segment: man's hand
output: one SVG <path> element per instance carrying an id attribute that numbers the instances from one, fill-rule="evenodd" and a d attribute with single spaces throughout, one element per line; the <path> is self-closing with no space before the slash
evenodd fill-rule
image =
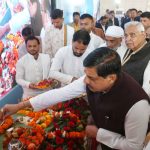
<path id="1" fill-rule="evenodd" d="M 79 78 L 73 77 L 71 81 L 72 82 L 78 79 Z"/>
<path id="2" fill-rule="evenodd" d="M 29 102 L 31 101 L 25 101 L 21 102 L 17 104 L 7 104 L 1 109 L 0 114 L 0 120 L 2 120 L 11 115 L 16 113 L 18 111 L 27 107 L 32 107 L 31 103 Z"/>
<path id="3" fill-rule="evenodd" d="M 36 88 L 34 83 L 30 83 L 29 86 L 29 88 L 33 89 L 37 89 Z"/>
<path id="4" fill-rule="evenodd" d="M 6 104 L 2 109 L 2 111 L 0 113 L 0 120 L 3 120 L 4 119 L 10 115 L 11 115 L 15 113 L 20 109 L 19 104 Z"/>
<path id="5" fill-rule="evenodd" d="M 87 125 L 85 130 L 86 132 L 87 137 L 94 138 L 96 138 L 98 130 L 98 128 L 94 125 Z"/>

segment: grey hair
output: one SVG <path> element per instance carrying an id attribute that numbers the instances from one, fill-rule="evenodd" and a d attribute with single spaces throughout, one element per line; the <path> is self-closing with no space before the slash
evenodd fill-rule
<path id="1" fill-rule="evenodd" d="M 140 32 L 144 32 L 145 30 L 145 29 L 142 23 L 137 21 L 132 21 L 127 23 L 126 22 L 124 29 L 125 27 L 125 31 L 129 26 L 133 26 L 137 27 L 138 31 Z"/>

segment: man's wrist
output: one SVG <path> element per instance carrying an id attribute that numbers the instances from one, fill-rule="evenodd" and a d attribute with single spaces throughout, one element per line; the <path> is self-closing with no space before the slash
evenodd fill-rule
<path id="1" fill-rule="evenodd" d="M 24 102 L 20 102 L 18 105 L 19 110 L 25 108 L 24 106 Z"/>
<path id="2" fill-rule="evenodd" d="M 19 110 L 22 109 L 27 108 L 25 107 L 30 107 L 31 106 L 29 101 L 22 101 L 24 102 L 20 102 L 18 105 Z"/>
<path id="3" fill-rule="evenodd" d="M 78 79 L 75 77 L 73 77 L 71 81 L 72 82 Z"/>
<path id="4" fill-rule="evenodd" d="M 18 107 L 18 110 L 23 109 L 23 105 L 21 101 L 20 103 L 16 104 L 18 105 L 17 109 Z"/>

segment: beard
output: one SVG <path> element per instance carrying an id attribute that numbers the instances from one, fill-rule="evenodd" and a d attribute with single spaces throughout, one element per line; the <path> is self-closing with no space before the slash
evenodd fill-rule
<path id="1" fill-rule="evenodd" d="M 74 56 L 79 57 L 80 57 L 84 54 L 82 53 L 77 53 L 73 51 Z"/>
<path id="2" fill-rule="evenodd" d="M 28 54 L 35 55 L 39 53 L 36 51 L 31 51 L 27 53 L 30 53 Z"/>

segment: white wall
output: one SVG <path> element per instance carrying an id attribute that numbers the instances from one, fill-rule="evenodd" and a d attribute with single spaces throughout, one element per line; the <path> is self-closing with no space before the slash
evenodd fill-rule
<path id="1" fill-rule="evenodd" d="M 137 8 L 135 9 L 144 11 L 149 10 L 150 12 L 150 0 L 100 0 L 101 5 L 100 6 L 100 14 L 103 15 L 105 14 L 105 10 L 108 9 L 112 10 L 116 10 L 118 6 L 120 9 L 124 9 L 124 11 L 126 11 L 130 8 Z M 119 2 L 121 3 L 117 5 L 115 2 Z"/>
<path id="2" fill-rule="evenodd" d="M 93 7 L 94 5 L 93 12 L 93 16 L 98 18 L 99 20 L 99 17 L 105 14 L 106 9 L 113 10 L 117 10 L 117 8 L 124 11 L 125 12 L 130 8 L 136 8 L 138 10 L 146 11 L 150 11 L 150 0 L 98 0 L 93 0 Z M 72 12 L 74 11 L 78 11 L 82 13 L 80 14 L 85 13 L 84 10 L 86 7 L 90 7 L 91 6 L 86 6 L 86 0 L 72 0 L 74 1 L 68 0 L 56 0 L 56 4 L 57 8 L 64 10 L 64 13 L 68 18 L 69 19 L 65 21 L 72 20 Z M 99 1 L 100 1 L 100 8 L 99 5 Z M 118 3 L 118 4 L 116 3 L 117 1 Z M 97 10 L 98 8 L 98 12 Z"/>

